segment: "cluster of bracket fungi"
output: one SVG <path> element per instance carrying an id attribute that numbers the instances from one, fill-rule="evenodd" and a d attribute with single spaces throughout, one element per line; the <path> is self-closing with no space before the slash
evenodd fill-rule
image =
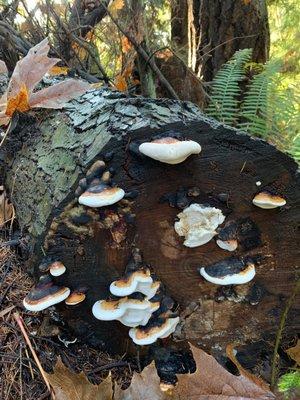
<path id="1" fill-rule="evenodd" d="M 157 339 L 166 337 L 173 333 L 180 319 L 174 311 L 174 301 L 166 295 L 164 287 L 151 271 L 150 266 L 144 264 L 138 250 L 134 249 L 132 258 L 126 268 L 124 276 L 111 283 L 110 288 L 111 296 L 107 299 L 101 299 L 94 304 L 92 312 L 96 319 L 107 321 L 117 320 L 130 328 L 129 335 L 135 344 L 144 345 L 154 343 Z M 200 189 L 196 187 L 183 190 L 161 200 L 168 201 L 170 205 L 183 210 L 178 214 L 174 227 L 177 234 L 184 239 L 183 245 L 190 248 L 202 246 L 216 237 L 216 244 L 223 250 L 232 252 L 239 248 L 249 250 L 260 244 L 260 235 L 256 224 L 249 218 L 242 218 L 236 221 L 225 221 L 226 217 L 218 207 L 199 203 L 195 199 L 200 195 Z M 39 311 L 65 300 L 66 305 L 74 305 L 84 301 L 86 294 L 86 288 L 78 288 L 71 293 L 69 288 L 56 286 L 51 278 L 65 273 L 66 267 L 58 260 L 46 258 L 39 267 L 42 274 L 38 283 L 24 299 L 24 306 L 30 311 Z M 106 168 L 105 161 L 97 160 L 87 172 L 86 177 L 80 180 L 76 194 L 79 204 L 92 208 L 107 207 L 119 202 L 126 195 L 124 190 L 115 185 L 112 180 L 114 171 Z M 172 165 L 182 163 L 191 155 L 201 153 L 201 146 L 197 142 L 182 138 L 180 134 L 169 132 L 153 138 L 151 142 L 132 142 L 129 147 L 131 153 L 140 157 L 148 157 L 160 162 Z M 233 256 L 211 265 L 198 268 L 200 275 L 209 282 L 218 285 L 231 285 L 244 284 L 254 279 L 257 257 L 237 257 Z M 271 188 L 266 188 L 253 198 L 252 202 L 255 206 L 265 209 L 272 209 L 286 205 L 286 200 Z"/>

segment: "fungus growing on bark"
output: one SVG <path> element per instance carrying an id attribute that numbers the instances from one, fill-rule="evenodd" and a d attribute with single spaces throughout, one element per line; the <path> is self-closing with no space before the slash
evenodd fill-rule
<path id="1" fill-rule="evenodd" d="M 177 164 L 182 162 L 186 160 L 190 155 L 195 154 L 199 154 L 201 151 L 201 146 L 197 142 L 190 140 L 179 140 L 175 138 L 171 137 L 164 137 L 148 142 L 142 143 L 139 147 L 139 151 L 143 154 L 153 159 L 164 163 L 171 164 Z"/>
<path id="2" fill-rule="evenodd" d="M 144 294 L 150 300 L 156 293 L 159 288 L 160 284 L 158 281 L 154 282 L 149 269 L 145 268 L 134 271 L 130 271 L 126 273 L 124 278 L 115 281 L 111 283 L 110 287 L 110 291 L 113 295 L 121 297 L 130 295 L 133 293 L 138 292 Z"/>
<path id="3" fill-rule="evenodd" d="M 73 306 L 71 305 L 76 305 L 84 301 L 86 297 L 86 293 L 85 295 L 86 290 L 82 289 L 78 289 L 71 292 L 71 293 L 67 298 L 65 301 L 65 304 L 68 305 Z"/>
<path id="4" fill-rule="evenodd" d="M 255 196 L 252 201 L 254 205 L 263 209 L 272 209 L 283 206 L 286 204 L 286 200 L 282 197 L 279 195 L 271 193 L 267 191 L 262 191 Z"/>
<path id="5" fill-rule="evenodd" d="M 49 270 L 51 275 L 56 277 L 61 275 L 65 273 L 66 269 L 66 268 L 63 263 L 59 261 L 55 261 L 49 266 Z"/>
<path id="6" fill-rule="evenodd" d="M 218 226 L 224 222 L 225 218 L 221 210 L 214 207 L 207 207 L 201 204 L 193 203 L 182 212 L 177 215 L 180 221 L 176 221 L 174 227 L 177 234 L 185 237 L 184 245 L 187 247 L 196 247 L 207 243 L 217 234 L 216 230 Z"/>
<path id="7" fill-rule="evenodd" d="M 40 311 L 45 309 L 53 305 L 61 302 L 65 300 L 70 294 L 70 289 L 66 287 L 61 287 L 54 285 L 53 281 L 49 275 L 44 275 L 40 277 L 39 281 L 35 287 L 31 290 L 23 300 L 23 304 L 26 309 L 30 311 Z"/>
<path id="8" fill-rule="evenodd" d="M 79 198 L 79 203 L 86 206 L 93 207 L 97 207 L 95 208 L 111 205 L 116 203 L 124 197 L 125 193 L 123 189 L 116 187 L 111 187 L 105 184 L 101 183 L 94 186 L 89 187 Z"/>
<path id="9" fill-rule="evenodd" d="M 176 327 L 179 322 L 179 316 L 174 318 L 160 318 L 153 321 L 144 327 L 132 328 L 129 331 L 129 335 L 132 339 L 135 344 L 140 345 L 149 345 L 155 342 L 160 338 L 165 338 L 171 335 L 175 331 Z"/>
<path id="10" fill-rule="evenodd" d="M 155 312 L 160 306 L 159 302 L 153 303 L 146 299 L 136 299 L 125 297 L 120 299 L 114 300 L 100 300 L 95 303 L 92 309 L 92 312 L 96 319 L 107 321 L 115 320 L 119 320 L 124 326 L 134 327 L 147 324 L 153 312 Z"/>
<path id="11" fill-rule="evenodd" d="M 251 258 L 247 257 L 245 259 L 233 257 L 231 257 L 206 267 L 199 268 L 200 274 L 208 281 L 215 284 L 219 285 L 223 285 L 244 284 L 250 281 L 254 278 L 255 274 L 255 266 L 254 262 Z"/>
<path id="12" fill-rule="evenodd" d="M 224 227 L 219 231 L 218 236 L 216 242 L 219 247 L 225 250 L 229 251 L 233 251 L 237 249 L 238 245 L 237 237 L 238 231 L 238 226 L 235 222 L 229 221 L 231 222 L 226 223 Z"/>

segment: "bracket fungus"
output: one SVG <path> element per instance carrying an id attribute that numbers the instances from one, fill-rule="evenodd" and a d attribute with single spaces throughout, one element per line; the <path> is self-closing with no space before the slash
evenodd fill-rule
<path id="1" fill-rule="evenodd" d="M 111 283 L 110 287 L 110 291 L 113 295 L 121 297 L 130 295 L 136 292 L 143 293 L 149 300 L 154 296 L 159 288 L 160 284 L 158 281 L 154 282 L 149 269 L 145 268 L 134 271 L 130 271 L 126 274 L 124 278 L 115 281 Z"/>
<path id="2" fill-rule="evenodd" d="M 180 140 L 176 138 L 172 137 L 164 137 L 148 142 L 142 143 L 139 147 L 139 152 L 153 159 L 164 163 L 171 164 L 178 164 L 186 160 L 190 155 L 194 154 L 198 154 L 201 152 L 201 148 L 200 144 L 194 141 L 190 140 Z"/>
<path id="3" fill-rule="evenodd" d="M 175 331 L 176 327 L 179 322 L 179 316 L 174 318 L 158 318 L 155 322 L 144 327 L 131 328 L 129 331 L 129 335 L 135 344 L 140 345 L 149 345 L 155 342 L 160 338 L 161 339 L 165 338 L 171 335 Z"/>
<path id="4" fill-rule="evenodd" d="M 23 304 L 26 309 L 30 311 L 40 311 L 65 300 L 70 294 L 70 289 L 66 287 L 60 287 L 55 285 L 49 275 L 44 275 L 40 277 L 39 281 L 35 287 L 31 290 L 23 300 Z"/>
<path id="5" fill-rule="evenodd" d="M 66 268 L 63 263 L 62 263 L 59 261 L 54 261 L 50 266 L 49 270 L 51 275 L 56 277 L 61 275 L 65 273 L 66 269 Z"/>
<path id="6" fill-rule="evenodd" d="M 286 200 L 278 194 L 274 194 L 270 192 L 266 191 L 262 191 L 255 196 L 252 201 L 254 205 L 263 209 L 272 209 L 283 206 L 286 204 Z"/>
<path id="7" fill-rule="evenodd" d="M 248 257 L 244 258 L 246 259 L 241 258 L 231 257 L 206 267 L 200 267 L 199 270 L 200 274 L 208 281 L 215 284 L 219 285 L 223 285 L 244 284 L 250 281 L 254 278 L 255 274 L 255 265 L 254 260 Z"/>
<path id="8" fill-rule="evenodd" d="M 85 288 L 81 288 L 71 292 L 71 293 L 67 298 L 65 301 L 65 304 L 71 306 L 76 305 L 84 301 L 86 297 L 86 293 L 87 289 Z"/>
<path id="9" fill-rule="evenodd" d="M 216 230 L 220 224 L 224 223 L 225 217 L 220 209 L 214 207 L 206 206 L 197 203 L 193 203 L 182 212 L 177 215 L 180 221 L 176 221 L 174 227 L 177 234 L 185 237 L 184 245 L 191 248 L 203 245 L 210 241 L 217 233 Z"/>
<path id="10" fill-rule="evenodd" d="M 92 312 L 96 319 L 107 321 L 115 320 L 119 320 L 124 326 L 134 327 L 147 324 L 153 312 L 155 312 L 160 306 L 159 302 L 153 303 L 146 299 L 137 299 L 125 297 L 120 299 L 114 300 L 109 299 L 107 300 L 100 300 L 95 303 L 92 309 Z"/>

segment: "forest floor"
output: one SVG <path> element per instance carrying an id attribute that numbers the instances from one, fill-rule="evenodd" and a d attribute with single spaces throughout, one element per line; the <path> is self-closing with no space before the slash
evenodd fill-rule
<path id="1" fill-rule="evenodd" d="M 49 393 L 30 351 L 25 344 L 24 339 L 13 315 L 16 311 L 20 313 L 32 344 L 45 371 L 51 373 L 59 356 L 63 362 L 71 371 L 78 372 L 83 371 L 90 381 L 95 384 L 99 384 L 107 375 L 110 370 L 113 379 L 125 387 L 129 384 L 133 369 L 137 369 L 135 361 L 130 362 L 118 357 L 114 358 L 84 343 L 64 332 L 64 328 L 55 312 L 51 309 L 38 314 L 25 311 L 22 305 L 22 300 L 33 285 L 33 281 L 26 272 L 20 256 L 8 247 L 3 246 L 4 241 L 0 241 L 0 355 L 0 367 L 1 373 L 0 396 L 1 400 L 35 400 L 50 399 Z M 57 325 L 52 324 L 57 319 Z"/>

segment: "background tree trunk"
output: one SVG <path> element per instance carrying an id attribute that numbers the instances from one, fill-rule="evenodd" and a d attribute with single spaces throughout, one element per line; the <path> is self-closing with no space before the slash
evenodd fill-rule
<path id="1" fill-rule="evenodd" d="M 74 332 L 95 344 L 121 352 L 131 343 L 126 329 L 119 323 L 98 321 L 92 316 L 91 309 L 94 302 L 108 295 L 108 287 L 112 280 L 122 275 L 131 255 L 134 246 L 140 249 L 145 263 L 149 264 L 178 305 L 181 322 L 174 337 L 188 340 L 213 352 L 222 352 L 228 343 L 246 344 L 272 341 L 277 330 L 280 315 L 294 286 L 297 251 L 296 230 L 296 205 L 299 200 L 297 166 L 294 161 L 263 141 L 257 140 L 208 119 L 193 104 L 167 100 L 132 98 L 103 89 L 90 91 L 63 111 L 41 112 L 37 121 L 28 117 L 20 118 L 18 130 L 10 133 L 11 141 L 5 146 L 8 152 L 6 183 L 11 195 L 22 230 L 31 236 L 32 256 L 28 264 L 30 271 L 39 276 L 38 265 L 45 254 L 57 257 L 67 266 L 67 272 L 55 280 L 70 287 L 89 286 L 87 299 L 74 308 L 61 303 L 58 308 Z M 224 289 L 202 280 L 196 268 L 222 260 L 232 254 L 218 248 L 213 240 L 206 245 L 191 249 L 183 246 L 182 239 L 174 232 L 174 221 L 181 208 L 162 201 L 163 197 L 193 187 L 199 187 L 199 195 L 189 201 L 214 205 L 222 209 L 228 220 L 247 218 L 257 224 L 263 242 L 249 251 L 238 248 L 236 256 L 261 256 L 255 279 L 248 284 Z M 137 191 L 137 198 L 123 200 L 113 206 L 102 209 L 90 209 L 78 205 L 75 193 L 79 180 L 85 177 L 88 167 L 99 159 L 106 160 L 107 168 L 115 170 L 114 182 L 127 192 Z M 162 133 L 173 130 L 202 144 L 202 153 L 198 156 L 192 156 L 182 164 L 168 165 L 145 158 L 140 158 L 129 152 L 129 144 L 138 141 L 148 141 L 155 133 Z M 252 205 L 252 198 L 258 190 L 270 184 L 280 187 L 287 199 L 287 206 L 281 209 L 263 210 Z M 300 328 L 295 304 L 287 321 L 288 332 L 292 335 Z M 262 186 L 258 189 L 256 181 L 262 181 Z"/>
<path id="2" fill-rule="evenodd" d="M 237 50 L 245 48 L 253 48 L 253 55 L 252 60 L 256 62 L 264 62 L 268 59 L 270 42 L 267 10 L 266 2 L 257 0 L 253 1 L 215 0 L 173 0 L 172 39 L 179 51 L 185 49 L 185 55 L 188 51 L 191 55 L 196 52 L 196 60 L 192 57 L 189 64 L 200 78 L 208 82 L 212 80 L 216 73 L 224 63 L 228 61 Z M 193 8 L 193 16 L 189 15 L 189 10 Z"/>

